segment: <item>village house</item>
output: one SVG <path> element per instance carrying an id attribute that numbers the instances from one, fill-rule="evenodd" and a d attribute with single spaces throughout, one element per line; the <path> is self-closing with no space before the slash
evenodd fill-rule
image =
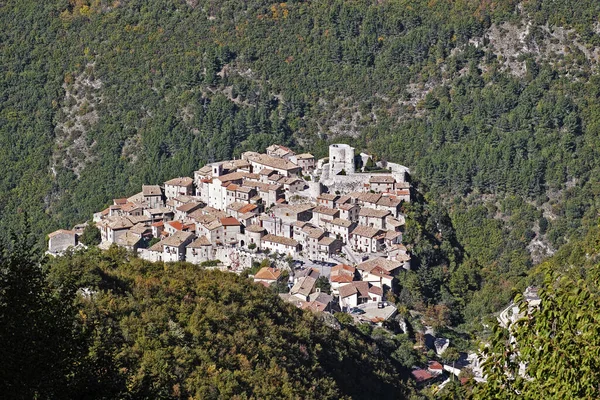
<path id="1" fill-rule="evenodd" d="M 163 207 L 164 205 L 162 189 L 157 185 L 142 185 L 142 192 L 143 202 L 146 203 L 149 208 L 154 208 Z"/>
<path id="2" fill-rule="evenodd" d="M 399 217 L 400 213 L 400 208 L 402 201 L 398 196 L 382 196 L 378 201 L 375 206 L 376 210 L 384 211 L 388 211 L 394 218 Z"/>
<path id="3" fill-rule="evenodd" d="M 318 206 L 321 206 L 331 208 L 336 208 L 337 203 L 336 202 L 340 197 L 341 196 L 335 194 L 323 193 L 317 197 L 317 202 Z"/>
<path id="4" fill-rule="evenodd" d="M 96 224 L 99 229 L 101 233 L 101 241 L 109 243 L 116 243 L 119 236 L 123 235 L 134 225 L 131 220 L 127 217 L 121 216 L 115 216 L 113 217 L 108 217 L 104 219 Z"/>
<path id="5" fill-rule="evenodd" d="M 242 154 L 242 159 L 246 160 L 251 164 L 253 172 L 260 171 L 265 168 L 273 170 L 284 177 L 297 176 L 301 173 L 301 167 L 300 167 L 288 160 L 282 158 L 270 156 L 270 155 L 251 152 L 246 152 Z"/>
<path id="6" fill-rule="evenodd" d="M 363 262 L 357 265 L 356 267 L 360 274 L 363 281 L 373 269 L 379 268 L 389 275 L 392 276 L 396 276 L 403 267 L 403 263 L 399 261 L 391 259 L 387 259 L 383 257 L 376 257 Z"/>
<path id="7" fill-rule="evenodd" d="M 274 144 L 266 148 L 266 154 L 273 157 L 284 158 L 282 159 L 290 160 L 295 154 L 292 150 L 286 147 L 281 145 Z"/>
<path id="8" fill-rule="evenodd" d="M 194 237 L 194 233 L 179 231 L 174 234 L 164 239 L 147 249 L 142 249 L 140 252 L 140 257 L 149 261 L 160 261 L 169 262 L 184 261 L 186 253 L 186 246 L 191 243 Z"/>
<path id="9" fill-rule="evenodd" d="M 195 232 L 196 228 L 195 224 L 194 223 L 188 224 L 184 224 L 183 222 L 176 220 L 172 220 L 174 221 L 170 221 L 164 222 L 164 229 L 167 233 L 167 234 L 171 235 L 177 232 L 178 231 Z"/>
<path id="10" fill-rule="evenodd" d="M 139 248 L 142 241 L 142 237 L 135 233 L 130 230 L 130 231 L 125 232 L 125 234 L 118 236 L 115 242 L 115 244 L 128 250 L 133 252 L 137 252 L 138 248 Z"/>
<path id="11" fill-rule="evenodd" d="M 256 284 L 262 282 L 268 286 L 278 281 L 282 275 L 280 269 L 271 267 L 263 267 L 254 275 L 253 280 Z"/>
<path id="12" fill-rule="evenodd" d="M 286 177 L 288 178 L 283 178 L 278 181 L 279 184 L 283 185 L 284 191 L 289 194 L 293 194 L 303 190 L 306 186 L 305 182 L 301 179 L 294 177 Z"/>
<path id="13" fill-rule="evenodd" d="M 372 191 L 380 193 L 383 192 L 389 192 L 394 190 L 396 181 L 391 175 L 372 175 L 369 180 L 369 187 Z"/>
<path id="14" fill-rule="evenodd" d="M 316 228 L 310 226 L 306 226 L 302 229 L 305 234 L 304 239 L 304 247 L 303 249 L 308 258 L 312 260 L 321 260 L 320 255 L 319 241 L 325 237 L 325 233 L 322 229 Z"/>
<path id="15" fill-rule="evenodd" d="M 193 179 L 189 177 L 180 177 L 169 180 L 164 183 L 165 195 L 168 200 L 175 198 L 182 195 L 186 195 L 188 196 L 193 194 Z"/>
<path id="16" fill-rule="evenodd" d="M 356 204 L 350 203 L 345 203 L 347 204 L 342 204 L 338 206 L 339 212 L 340 210 L 339 218 L 347 220 L 353 222 L 358 222 L 359 218 L 360 207 Z"/>
<path id="17" fill-rule="evenodd" d="M 325 224 L 325 230 L 329 232 L 332 236 L 337 238 L 344 244 L 348 244 L 350 241 L 350 234 L 356 226 L 356 224 L 348 220 L 340 218 L 336 218 L 331 221 Z"/>
<path id="18" fill-rule="evenodd" d="M 174 219 L 175 213 L 169 208 L 163 206 L 156 208 L 148 208 L 144 209 L 143 214 L 144 216 L 148 217 L 151 223 L 159 221 L 169 221 Z"/>
<path id="19" fill-rule="evenodd" d="M 188 245 L 187 244 L 186 251 L 186 261 L 195 264 L 200 264 L 203 262 L 211 260 L 214 258 L 214 252 L 213 247 L 211 243 L 206 236 L 200 236 Z"/>
<path id="20" fill-rule="evenodd" d="M 331 222 L 334 219 L 339 217 L 340 212 L 338 209 L 330 208 L 326 206 L 317 206 L 312 210 L 313 216 L 313 223 L 320 227 L 325 227 L 327 223 Z"/>
<path id="21" fill-rule="evenodd" d="M 245 235 L 246 239 L 245 243 L 241 243 L 241 247 L 245 245 L 247 247 L 253 244 L 258 248 L 261 248 L 261 241 L 263 236 L 267 235 L 267 230 L 259 225 L 252 224 L 245 227 Z"/>
<path id="22" fill-rule="evenodd" d="M 315 168 L 315 158 L 312 154 L 305 153 L 290 157 L 290 160 L 300 167 L 304 172 L 312 172 Z"/>
<path id="23" fill-rule="evenodd" d="M 301 308 L 305 310 L 309 310 L 315 312 L 331 312 L 333 306 L 331 305 L 333 298 L 332 296 L 326 293 L 317 290 L 309 295 L 307 302 L 302 302 Z"/>
<path id="24" fill-rule="evenodd" d="M 336 238 L 330 237 L 322 237 L 317 244 L 318 253 L 316 259 L 322 261 L 327 261 L 333 256 L 340 252 L 342 246 L 342 242 Z"/>
<path id="25" fill-rule="evenodd" d="M 205 206 L 205 203 L 195 202 L 194 201 L 181 205 L 175 208 L 175 219 L 177 220 L 184 221 L 188 220 L 188 216 L 193 212 Z"/>
<path id="26" fill-rule="evenodd" d="M 59 254 L 65 251 L 70 248 L 74 248 L 78 244 L 77 235 L 74 231 L 68 230 L 60 229 L 49 234 L 48 235 L 49 240 L 48 245 L 48 251 L 53 254 Z"/>
<path id="27" fill-rule="evenodd" d="M 262 237 L 260 245 L 262 250 L 269 250 L 272 252 L 289 255 L 294 257 L 300 249 L 299 243 L 295 240 L 290 238 L 269 234 Z"/>
<path id="28" fill-rule="evenodd" d="M 342 264 L 338 264 L 331 269 L 329 280 L 331 285 L 332 293 L 337 296 L 339 295 L 339 289 L 340 287 L 352 282 L 356 279 L 356 269 L 349 265 Z"/>
<path id="29" fill-rule="evenodd" d="M 308 301 L 311 293 L 315 290 L 316 278 L 309 276 L 305 276 L 297 280 L 297 281 L 293 286 L 290 291 L 290 295 L 294 296 L 298 298 L 303 301 Z"/>
<path id="30" fill-rule="evenodd" d="M 381 250 L 383 243 L 383 239 L 381 236 L 382 231 L 377 228 L 359 225 L 350 233 L 350 245 L 357 251 L 365 253 L 376 253 Z"/>
<path id="31" fill-rule="evenodd" d="M 378 210 L 370 208 L 362 207 L 359 213 L 359 225 L 372 227 L 380 229 L 386 229 L 386 217 L 390 215 L 390 212 L 385 210 Z"/>
<path id="32" fill-rule="evenodd" d="M 368 282 L 360 281 L 353 281 L 338 288 L 339 296 L 339 305 L 342 310 L 347 310 L 362 304 L 382 301 L 383 293 L 382 288 L 372 285 Z"/>

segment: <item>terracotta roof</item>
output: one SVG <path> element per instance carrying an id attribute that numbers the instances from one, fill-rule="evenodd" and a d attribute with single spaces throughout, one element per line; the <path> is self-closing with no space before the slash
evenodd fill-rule
<path id="1" fill-rule="evenodd" d="M 317 197 L 317 199 L 321 199 L 329 201 L 334 201 L 340 198 L 340 196 L 338 195 L 326 193 L 323 193 Z"/>
<path id="2" fill-rule="evenodd" d="M 184 227 L 183 223 L 179 221 L 169 221 L 165 223 L 178 231 L 182 231 Z"/>
<path id="3" fill-rule="evenodd" d="M 392 240 L 398 237 L 402 236 L 402 234 L 401 233 L 396 231 L 389 230 L 385 232 L 385 239 L 388 240 Z"/>
<path id="4" fill-rule="evenodd" d="M 163 227 L 164 225 L 164 221 L 157 221 L 159 222 L 152 223 L 151 226 L 159 227 Z"/>
<path id="5" fill-rule="evenodd" d="M 290 238 L 268 234 L 262 238 L 262 241 L 270 242 L 273 243 L 282 244 L 286 246 L 290 246 L 295 247 L 299 244 L 296 240 Z"/>
<path id="6" fill-rule="evenodd" d="M 314 239 L 321 239 L 325 232 L 318 228 L 306 227 L 302 229 L 307 233 L 307 235 L 308 237 Z"/>
<path id="7" fill-rule="evenodd" d="M 140 235 L 141 235 L 150 230 L 151 230 L 151 228 L 143 224 L 139 223 L 135 225 L 130 229 L 130 232 Z"/>
<path id="8" fill-rule="evenodd" d="M 357 287 L 351 284 L 346 285 L 342 286 L 339 289 L 339 297 L 341 298 L 345 298 L 353 295 L 358 293 L 358 291 Z"/>
<path id="9" fill-rule="evenodd" d="M 309 276 L 315 279 L 319 278 L 320 274 L 319 270 L 315 268 L 305 268 L 307 269 L 300 270 L 295 272 L 295 276 L 296 280 L 297 280 L 303 277 Z"/>
<path id="10" fill-rule="evenodd" d="M 265 228 L 260 226 L 260 225 L 253 224 L 248 226 L 245 229 L 246 231 L 251 232 L 258 233 L 263 232 L 266 230 Z"/>
<path id="11" fill-rule="evenodd" d="M 416 369 L 411 372 L 411 373 L 415 380 L 420 383 L 420 382 L 424 382 L 433 378 L 432 374 L 426 370 L 422 369 Z"/>
<path id="12" fill-rule="evenodd" d="M 348 228 L 353 224 L 353 222 L 349 220 L 339 218 L 335 218 L 331 221 L 330 222 L 331 224 L 343 227 Z"/>
<path id="13" fill-rule="evenodd" d="M 352 199 L 353 198 L 349 195 L 342 195 L 337 201 L 338 205 L 345 204 L 351 201 Z"/>
<path id="14" fill-rule="evenodd" d="M 52 232 L 48 234 L 48 237 L 51 238 L 60 234 L 75 235 L 75 232 L 70 230 L 59 229 L 59 230 Z"/>
<path id="15" fill-rule="evenodd" d="M 240 224 L 240 223 L 236 218 L 230 217 L 224 217 L 226 218 L 221 218 L 220 221 L 223 226 L 239 226 Z"/>
<path id="16" fill-rule="evenodd" d="M 157 196 L 162 195 L 162 191 L 159 185 L 144 185 L 143 184 L 142 189 L 143 196 Z"/>
<path id="17" fill-rule="evenodd" d="M 327 207 L 328 206 L 318 206 L 313 209 L 313 213 L 318 213 L 330 216 L 338 215 L 339 214 L 339 210 Z"/>
<path id="18" fill-rule="evenodd" d="M 199 248 L 205 246 L 211 246 L 211 243 L 206 236 L 203 235 L 199 237 L 187 246 L 187 247 L 192 248 Z"/>
<path id="19" fill-rule="evenodd" d="M 396 228 L 401 226 L 405 224 L 404 218 L 402 218 L 402 221 L 399 219 L 389 216 L 386 219 L 386 224 L 390 225 L 392 227 Z"/>
<path id="20" fill-rule="evenodd" d="M 442 372 L 443 370 L 443 365 L 440 363 L 436 361 L 429 361 L 428 364 L 428 369 L 433 370 L 437 372 Z"/>
<path id="21" fill-rule="evenodd" d="M 253 211 L 258 208 L 258 206 L 254 204 L 247 204 L 238 210 L 238 212 L 244 214 Z"/>
<path id="22" fill-rule="evenodd" d="M 194 202 L 190 202 L 177 207 L 176 210 L 178 211 L 187 213 L 195 210 L 202 207 L 204 203 Z"/>
<path id="23" fill-rule="evenodd" d="M 357 265 L 357 269 L 362 270 L 368 272 L 372 271 L 374 268 L 379 267 L 388 272 L 391 272 L 398 268 L 402 266 L 401 262 L 394 260 L 389 260 L 385 258 L 381 257 L 378 257 L 371 259 Z"/>
<path id="24" fill-rule="evenodd" d="M 379 210 L 365 207 L 360 209 L 359 216 L 363 217 L 374 218 L 383 218 L 391 214 L 390 211 L 386 210 Z"/>
<path id="25" fill-rule="evenodd" d="M 127 203 L 128 201 L 128 199 L 126 198 L 116 198 L 118 199 L 113 199 L 113 203 L 116 205 L 123 205 Z"/>
<path id="26" fill-rule="evenodd" d="M 318 244 L 321 245 L 325 246 L 329 246 L 335 242 L 336 242 L 337 239 L 332 237 L 324 237 L 319 240 Z"/>
<path id="27" fill-rule="evenodd" d="M 164 185 L 181 186 L 188 187 L 192 185 L 193 183 L 193 179 L 189 177 L 178 177 L 165 182 Z"/>
<path id="28" fill-rule="evenodd" d="M 278 268 L 267 267 L 263 267 L 254 275 L 254 279 L 271 280 L 275 281 L 279 278 L 281 274 L 281 270 L 277 269 Z"/>
<path id="29" fill-rule="evenodd" d="M 216 179 L 220 179 L 218 180 L 222 182 L 241 181 L 245 177 L 245 173 L 243 172 L 234 172 L 232 173 L 216 177 L 213 178 Z"/>
<path id="30" fill-rule="evenodd" d="M 141 237 L 136 235 L 129 231 L 123 235 L 119 236 L 116 240 L 116 244 L 123 246 L 134 246 L 141 241 Z"/>
<path id="31" fill-rule="evenodd" d="M 296 156 L 298 160 L 305 159 L 314 159 L 314 156 L 312 154 L 308 153 L 303 153 Z"/>
<path id="32" fill-rule="evenodd" d="M 143 208 L 144 207 L 140 204 L 131 202 L 127 202 L 127 203 L 122 205 L 121 208 L 121 210 L 125 212 L 129 212 L 133 211 L 137 209 Z"/>
<path id="33" fill-rule="evenodd" d="M 351 235 L 361 236 L 363 237 L 372 238 L 378 235 L 378 234 L 382 231 L 376 228 L 359 225 L 352 231 Z"/>
<path id="34" fill-rule="evenodd" d="M 253 188 L 245 186 L 240 186 L 242 187 L 238 187 L 237 191 L 239 192 L 246 193 L 250 193 L 253 189 Z"/>
<path id="35" fill-rule="evenodd" d="M 395 180 L 392 176 L 388 175 L 374 175 L 369 178 L 369 183 L 379 183 L 388 184 L 395 183 Z"/>
<path id="36" fill-rule="evenodd" d="M 285 170 L 289 170 L 300 169 L 297 165 L 287 160 L 275 157 L 270 156 L 265 154 L 260 154 L 256 155 L 251 153 L 248 157 L 249 161 L 271 168 Z"/>
<path id="37" fill-rule="evenodd" d="M 187 203 L 192 202 L 196 199 L 192 196 L 186 195 L 179 195 L 172 200 L 176 200 L 175 201 L 183 204 Z"/>
<path id="38" fill-rule="evenodd" d="M 369 275 L 373 275 L 379 277 L 389 279 L 393 279 L 393 276 L 389 275 L 389 274 L 387 271 L 380 267 L 376 267 L 367 273 L 369 273 Z"/>
<path id="39" fill-rule="evenodd" d="M 171 235 L 165 239 L 160 242 L 162 245 L 175 246 L 179 246 L 186 241 L 192 238 L 193 238 L 194 234 L 190 232 L 177 231 L 177 232 Z"/>
<path id="40" fill-rule="evenodd" d="M 356 204 L 349 203 L 347 204 L 339 204 L 338 207 L 341 210 L 348 211 L 356 207 L 360 207 Z"/>
<path id="41" fill-rule="evenodd" d="M 330 275 L 330 281 L 340 283 L 348 283 L 353 281 L 354 279 L 356 269 L 352 266 L 343 264 L 335 265 L 331 270 Z"/>
<path id="42" fill-rule="evenodd" d="M 238 202 L 233 202 L 228 205 L 227 208 L 233 211 L 237 212 L 247 205 L 246 203 Z"/>
<path id="43" fill-rule="evenodd" d="M 358 200 L 362 201 L 363 202 L 376 204 L 379 200 L 381 198 L 381 194 L 377 193 L 370 193 L 366 192 L 368 193 L 362 193 L 358 196 Z"/>
<path id="44" fill-rule="evenodd" d="M 264 168 L 259 171 L 259 175 L 265 176 L 269 176 L 275 173 L 275 171 L 271 169 L 265 168 Z"/>
<path id="45" fill-rule="evenodd" d="M 387 207 L 397 207 L 403 202 L 398 197 L 394 196 L 383 196 L 377 203 L 378 206 Z"/>
<path id="46" fill-rule="evenodd" d="M 108 217 L 106 221 L 107 221 L 107 226 L 110 228 L 114 230 L 127 229 L 132 228 L 133 224 L 130 219 L 126 217 L 115 216 L 113 217 Z"/>
<path id="47" fill-rule="evenodd" d="M 299 279 L 295 285 L 291 288 L 290 293 L 293 294 L 299 294 L 307 296 L 312 292 L 316 282 L 316 279 L 310 276 L 306 276 Z"/>

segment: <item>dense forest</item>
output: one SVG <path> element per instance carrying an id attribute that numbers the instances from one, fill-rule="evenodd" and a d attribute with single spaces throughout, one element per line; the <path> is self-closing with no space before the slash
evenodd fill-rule
<path id="1" fill-rule="evenodd" d="M 0 243 L 8 243 L 8 233 L 30 226 L 38 245 L 49 231 L 85 221 L 114 198 L 135 193 L 143 183 L 159 183 L 176 176 L 189 175 L 204 164 L 279 143 L 323 157 L 330 142 L 344 142 L 410 168 L 417 199 L 403 210 L 407 217 L 405 241 L 413 255 L 414 270 L 400 276 L 397 304 L 425 315 L 437 313 L 443 317 L 435 323 L 474 337 L 490 336 L 488 316 L 507 304 L 515 293 L 541 280 L 532 266 L 575 240 L 596 225 L 600 204 L 600 80 L 598 76 L 600 2 L 572 1 L 419 1 L 415 0 L 290 2 L 189 0 L 155 1 L 52 0 L 43 2 L 10 0 L 0 3 Z M 178 377 L 160 376 L 160 388 L 149 388 L 146 376 L 159 376 L 157 360 L 168 356 L 160 352 L 143 361 L 138 352 L 119 355 L 116 349 L 99 348 L 94 354 L 108 366 L 98 373 L 114 374 L 115 394 L 128 384 L 151 398 L 159 390 L 215 390 L 233 394 L 249 382 L 251 374 L 226 379 L 227 389 L 181 382 Z M 118 297 L 133 290 L 130 281 L 136 273 L 153 280 L 172 279 L 137 260 L 125 262 L 122 273 L 112 270 L 119 262 L 96 254 L 80 264 L 97 266 L 80 275 Z M 103 342 L 102 335 L 119 335 L 116 343 L 137 343 L 135 326 L 122 331 L 101 324 L 68 333 L 86 349 Z M 131 314 L 132 324 L 142 324 L 123 298 L 117 311 Z M 333 377 L 325 384 L 331 396 L 342 395 Z M 108 302 L 84 315 L 102 314 L 115 304 Z M 44 302 L 59 301 L 60 293 L 43 291 Z M 316 354 L 310 354 L 311 362 L 322 363 Z M 272 372 L 286 366 L 276 363 Z M 307 379 L 303 390 L 312 390 Z"/>
<path id="2" fill-rule="evenodd" d="M 423 190 L 468 210 L 473 203 L 497 203 L 506 196 L 516 196 L 541 212 L 534 225 L 544 248 L 556 249 L 596 211 L 598 195 L 598 81 L 596 44 L 600 43 L 595 17 L 600 6 L 594 1 L 579 2 L 575 9 L 566 2 L 512 2 L 333 1 L 288 3 L 184 0 L 164 2 L 61 0 L 45 2 L 7 1 L 1 7 L 0 135 L 2 176 L 0 182 L 0 232 L 14 225 L 17 212 L 27 210 L 41 238 L 50 230 L 86 220 L 113 197 L 133 193 L 141 183 L 157 183 L 174 176 L 189 175 L 206 162 L 232 157 L 247 149 L 261 150 L 274 141 L 323 156 L 330 141 L 348 141 L 381 157 L 409 165 Z M 510 41 L 517 33 L 525 37 L 518 42 Z"/>
<path id="3" fill-rule="evenodd" d="M 376 339 L 362 333 L 352 325 L 342 325 L 333 317 L 328 321 L 285 302 L 269 290 L 235 274 L 205 270 L 190 264 L 154 264 L 130 257 L 125 251 L 114 248 L 104 253 L 94 249 L 51 260 L 41 259 L 27 242 L 18 241 L 0 258 L 0 334 L 3 344 L 0 354 L 4 364 L 0 369 L 0 388 L 3 398 L 134 398 L 138 399 L 305 398 L 331 399 L 346 398 L 403 398 L 413 391 L 405 381 L 408 371 L 399 358 L 390 357 L 384 338 Z"/>

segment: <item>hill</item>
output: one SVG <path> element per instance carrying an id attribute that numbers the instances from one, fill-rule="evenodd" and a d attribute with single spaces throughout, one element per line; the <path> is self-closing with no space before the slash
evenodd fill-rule
<path id="1" fill-rule="evenodd" d="M 136 1 L 57 0 L 6 2 L 0 7 L 2 71 L 0 83 L 0 143 L 5 150 L 0 155 L 0 233 L 16 224 L 18 210 L 27 211 L 39 235 L 86 219 L 114 197 L 132 193 L 142 183 L 159 183 L 174 176 L 189 175 L 206 162 L 228 158 L 244 150 L 262 150 L 274 141 L 325 156 L 325 144 L 333 140 L 351 142 L 380 156 L 409 166 L 424 190 L 449 201 L 467 196 L 466 206 L 498 202 L 511 195 L 534 206 L 538 215 L 528 229 L 538 232 L 536 240 L 524 240 L 541 257 L 561 246 L 597 209 L 598 168 L 597 47 L 600 40 L 595 19 L 599 4 L 588 0 L 570 8 L 570 2 L 515 1 L 371 1 L 274 2 Z M 500 210 L 499 219 L 509 218 Z"/>
<path id="2" fill-rule="evenodd" d="M 117 248 L 104 253 L 92 250 L 37 264 L 33 255 L 20 244 L 2 258 L 0 318 L 0 335 L 4 344 L 0 352 L 4 361 L 0 370 L 3 396 L 7 398 L 215 398 L 403 398 L 411 391 L 402 379 L 408 372 L 381 350 L 373 340 L 350 326 L 343 326 L 285 303 L 269 290 L 235 274 L 204 270 L 190 264 L 154 264 L 130 258 Z"/>

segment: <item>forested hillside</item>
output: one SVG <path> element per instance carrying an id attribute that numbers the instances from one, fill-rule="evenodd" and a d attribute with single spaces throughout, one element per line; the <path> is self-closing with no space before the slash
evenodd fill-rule
<path id="1" fill-rule="evenodd" d="M 408 371 L 380 348 L 379 344 L 352 326 L 341 326 L 334 318 L 328 323 L 313 313 L 303 311 L 283 301 L 271 291 L 235 274 L 204 270 L 191 264 L 153 264 L 136 258 L 130 259 L 126 252 L 115 248 L 103 253 L 96 249 L 52 260 L 40 260 L 26 243 L 17 242 L 10 252 L 4 251 L 0 260 L 0 336 L 4 341 L 1 349 L 0 388 L 4 399 L 61 398 L 213 399 L 232 398 L 276 399 L 405 398 L 410 392 L 406 379 Z"/>
<path id="2" fill-rule="evenodd" d="M 600 123 L 598 61 L 600 3 L 591 0 L 578 2 L 508 1 L 297 1 L 282 3 L 263 1 L 177 1 L 17 0 L 0 3 L 0 169 L 0 237 L 29 219 L 40 242 L 48 231 L 86 220 L 116 197 L 135 193 L 142 183 L 159 183 L 176 176 L 189 175 L 205 163 L 278 143 L 325 157 L 327 143 L 341 141 L 410 167 L 421 199 L 405 210 L 408 216 L 406 241 L 413 253 L 415 270 L 402 278 L 400 302 L 421 311 L 439 304 L 453 310 L 451 325 L 474 321 L 506 304 L 513 290 L 525 288 L 532 265 L 587 229 L 598 213 L 600 194 Z"/>

